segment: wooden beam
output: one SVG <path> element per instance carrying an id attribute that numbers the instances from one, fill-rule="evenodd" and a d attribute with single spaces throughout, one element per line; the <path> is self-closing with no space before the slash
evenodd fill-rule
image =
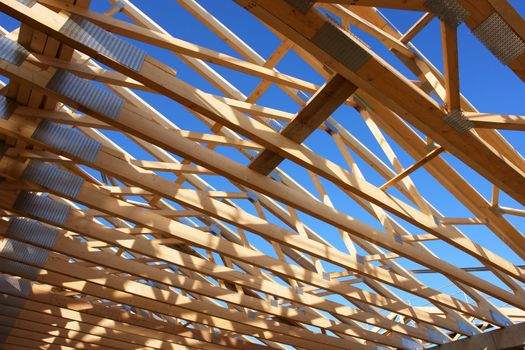
<path id="1" fill-rule="evenodd" d="M 290 123 L 288 123 L 280 133 L 294 142 L 301 143 L 313 132 L 342 104 L 356 91 L 357 87 L 340 75 L 335 75 L 313 96 Z M 269 150 L 265 150 L 252 161 L 249 168 L 262 174 L 267 175 L 281 163 L 285 158 Z"/>
<path id="2" fill-rule="evenodd" d="M 434 349 L 438 350 L 452 350 L 473 349 L 496 350 L 517 350 L 522 349 L 525 345 L 525 323 L 520 323 L 512 326 L 500 329 L 489 331 L 485 333 L 439 346 Z"/>
<path id="3" fill-rule="evenodd" d="M 467 112 L 463 114 L 473 125 L 474 128 L 478 128 L 501 129 L 508 130 L 525 131 L 525 116 L 497 114 L 483 113 L 471 112 Z"/>
<path id="4" fill-rule="evenodd" d="M 405 44 L 409 42 L 435 17 L 434 15 L 430 13 L 426 13 L 410 28 L 403 35 L 399 40 L 403 43 L 405 43 Z"/>
<path id="5" fill-rule="evenodd" d="M 444 71 L 446 94 L 446 101 L 445 101 L 448 112 L 452 112 L 456 110 L 460 109 L 460 103 L 459 72 L 458 52 L 457 33 L 457 29 L 448 25 L 443 21 L 440 22 L 441 29 L 444 66 Z"/>
<path id="6" fill-rule="evenodd" d="M 404 178 L 412 173 L 436 157 L 444 151 L 443 147 L 438 147 L 430 152 L 424 157 L 413 164 L 407 168 L 402 172 L 398 174 L 379 188 L 385 190 L 394 185 L 400 181 Z"/>
<path id="7" fill-rule="evenodd" d="M 345 5 L 365 6 L 370 7 L 388 8 L 404 10 L 425 11 L 425 0 L 316 0 L 316 2 L 321 3 L 335 3 Z"/>

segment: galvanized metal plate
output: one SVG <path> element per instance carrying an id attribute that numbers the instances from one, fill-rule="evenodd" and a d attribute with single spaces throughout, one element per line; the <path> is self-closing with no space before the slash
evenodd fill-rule
<path id="1" fill-rule="evenodd" d="M 32 138 L 50 146 L 69 155 L 83 160 L 89 163 L 93 163 L 95 160 L 101 148 L 101 144 L 87 136 L 76 132 L 62 125 L 47 120 L 43 120 L 39 125 L 33 134 Z"/>
<path id="2" fill-rule="evenodd" d="M 448 26 L 454 28 L 459 26 L 470 15 L 466 9 L 456 0 L 425 0 L 425 7 L 432 13 L 438 17 Z"/>
<path id="3" fill-rule="evenodd" d="M 63 170 L 57 165 L 37 160 L 31 160 L 24 172 L 22 176 L 23 178 L 43 187 L 63 194 L 72 198 L 76 198 L 81 188 L 84 183 L 84 179 L 79 176 Z"/>
<path id="4" fill-rule="evenodd" d="M 9 227 L 6 232 L 6 236 L 12 238 L 22 241 L 33 243 L 39 246 L 50 248 L 52 248 L 56 240 L 58 232 L 58 229 L 41 223 L 35 220 L 23 218 L 15 218 L 10 221 Z"/>
<path id="5" fill-rule="evenodd" d="M 331 23 L 326 22 L 320 30 L 313 36 L 312 41 L 314 44 L 351 70 L 356 71 L 360 69 L 372 56 L 362 47 L 357 42 L 358 39 L 351 37 L 351 35 L 343 31 L 342 29 Z"/>
<path id="6" fill-rule="evenodd" d="M 0 258 L 0 263 L 2 267 L 2 271 L 11 275 L 18 276 L 31 280 L 35 280 L 39 274 L 41 268 L 36 267 L 14 261 L 8 259 Z"/>
<path id="7" fill-rule="evenodd" d="M 476 28 L 473 30 L 473 34 L 504 64 L 506 65 L 525 53 L 525 43 L 521 37 L 512 29 L 498 13 L 495 12 L 491 15 Z"/>
<path id="8" fill-rule="evenodd" d="M 0 292 L 23 297 L 27 296 L 31 290 L 31 282 L 27 280 L 17 278 L 12 276 L 4 275 L 0 275 Z"/>
<path id="9" fill-rule="evenodd" d="M 19 2 L 29 7 L 31 7 L 38 1 L 36 0 L 16 0 Z"/>
<path id="10" fill-rule="evenodd" d="M 105 56 L 109 57 L 118 62 L 136 71 L 139 71 L 145 59 L 146 54 L 145 51 L 105 30 L 84 18 L 72 14 L 60 30 L 60 32 L 68 37 L 85 45 Z"/>
<path id="11" fill-rule="evenodd" d="M 58 224 L 64 223 L 68 215 L 70 209 L 68 205 L 56 201 L 43 195 L 37 195 L 26 191 L 22 191 L 17 198 L 13 207 L 14 209 L 22 212 L 30 216 L 33 216 L 42 220 Z"/>
<path id="12" fill-rule="evenodd" d="M 16 107 L 16 102 L 4 96 L 0 96 L 0 119 L 8 119 L 11 115 Z"/>
<path id="13" fill-rule="evenodd" d="M 53 76 L 46 86 L 49 89 L 74 101 L 82 107 L 115 120 L 124 104 L 124 100 L 120 97 L 112 92 L 101 88 L 95 85 L 92 81 L 81 78 L 65 70 L 58 70 Z"/>
<path id="14" fill-rule="evenodd" d="M 455 110 L 450 112 L 444 117 L 444 121 L 451 127 L 457 131 L 458 133 L 463 134 L 469 131 L 473 126 L 471 121 L 464 117 L 462 110 Z"/>
<path id="15" fill-rule="evenodd" d="M 33 266 L 39 267 L 43 267 L 46 261 L 49 254 L 48 250 L 40 248 L 14 240 L 10 239 L 5 239 L 0 242 L 0 256 L 7 259 L 15 260 L 19 262 Z"/>
<path id="16" fill-rule="evenodd" d="M 10 39 L 4 36 L 0 36 L 0 59 L 1 59 L 10 63 L 18 66 L 26 59 L 30 52 L 21 45 L 17 42 Z"/>

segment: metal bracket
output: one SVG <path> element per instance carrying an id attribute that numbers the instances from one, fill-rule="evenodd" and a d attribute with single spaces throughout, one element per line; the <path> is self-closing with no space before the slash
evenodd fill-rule
<path id="1" fill-rule="evenodd" d="M 136 71 L 140 71 L 146 56 L 145 51 L 120 38 L 80 16 L 76 15 L 71 15 L 64 25 L 60 28 L 60 32 L 68 37 L 85 45 L 102 55 L 106 56 Z"/>
<path id="2" fill-rule="evenodd" d="M 16 210 L 43 220 L 59 224 L 64 223 L 69 214 L 70 207 L 66 204 L 55 201 L 43 195 L 37 195 L 23 190 L 18 196 L 13 207 Z"/>
<path id="3" fill-rule="evenodd" d="M 20 218 L 15 218 L 10 221 L 9 227 L 6 232 L 6 236 L 17 240 L 24 241 L 40 246 L 51 249 L 54 245 L 58 234 L 58 229 L 52 227 L 41 223 L 35 220 Z"/>
<path id="4" fill-rule="evenodd" d="M 57 165 L 37 160 L 31 160 L 21 176 L 27 180 L 43 187 L 63 194 L 70 197 L 75 198 L 77 197 L 84 183 L 84 179 L 79 176 L 63 170 Z"/>
<path id="5" fill-rule="evenodd" d="M 15 109 L 17 105 L 16 102 L 4 96 L 0 96 L 0 119 L 8 119 L 11 115 Z"/>
<path id="6" fill-rule="evenodd" d="M 472 32 L 496 57 L 503 64 L 507 65 L 515 59 L 525 53 L 525 43 L 521 37 L 512 29 L 498 13 L 494 12 L 477 27 Z"/>
<path id="7" fill-rule="evenodd" d="M 124 106 L 124 100 L 113 92 L 97 87 L 92 81 L 81 78 L 65 70 L 58 70 L 53 76 L 47 84 L 47 88 L 76 102 L 82 107 L 85 107 L 90 110 L 107 117 L 116 120 L 122 107 Z"/>
<path id="8" fill-rule="evenodd" d="M 8 38 L 4 36 L 0 36 L 0 59 L 1 59 L 10 63 L 18 66 L 22 64 L 29 54 L 29 51 L 17 42 Z"/>
<path id="9" fill-rule="evenodd" d="M 457 131 L 458 133 L 463 134 L 469 131 L 473 126 L 472 122 L 465 118 L 461 110 L 458 109 L 448 113 L 444 118 L 444 121 L 451 127 Z"/>
<path id="10" fill-rule="evenodd" d="M 317 46 L 343 64 L 349 69 L 353 71 L 359 70 L 372 56 L 362 47 L 356 42 L 359 39 L 354 38 L 349 34 L 345 32 L 340 28 L 329 22 L 326 22 L 320 30 L 312 37 L 311 41 Z"/>
<path id="11" fill-rule="evenodd" d="M 85 135 L 76 132 L 66 127 L 48 120 L 43 120 L 38 126 L 31 138 L 46 144 L 63 152 L 72 155 L 89 163 L 93 163 L 95 160 L 100 150 L 101 146 L 100 142 L 96 141 Z"/>
<path id="12" fill-rule="evenodd" d="M 459 26 L 464 20 L 470 16 L 469 12 L 456 0 L 425 0 L 425 7 L 429 9 L 429 11 L 440 18 L 447 26 L 455 28 Z"/>

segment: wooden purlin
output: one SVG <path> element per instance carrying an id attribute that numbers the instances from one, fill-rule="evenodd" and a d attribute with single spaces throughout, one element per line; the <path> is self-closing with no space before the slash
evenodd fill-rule
<path id="1" fill-rule="evenodd" d="M 241 56 L 243 60 L 175 38 L 127 0 L 110 2 L 113 6 L 105 15 L 86 10 L 87 6 L 54 0 L 42 0 L 27 9 L 14 0 L 0 0 L 0 6 L 23 21 L 22 41 L 34 30 L 29 56 L 19 67 L 0 61 L 0 71 L 12 80 L 5 91 L 17 91 L 19 104 L 12 115 L 0 122 L 0 134 L 8 143 L 0 161 L 1 197 L 0 245 L 24 250 L 41 248 L 48 258 L 42 264 L 0 247 L 0 271 L 28 278 L 36 283 L 0 274 L 0 306 L 20 313 L 0 317 L 0 349 L 36 348 L 203 349 L 367 348 L 390 347 L 408 350 L 453 341 L 462 335 L 483 340 L 476 335 L 493 326 L 505 328 L 517 321 L 525 309 L 522 268 L 466 236 L 456 225 L 474 224 L 489 228 L 523 259 L 523 236 L 504 215 L 524 216 L 522 209 L 500 206 L 498 186 L 494 186 L 492 204 L 439 154 L 450 149 L 440 140 L 422 140 L 377 94 L 358 87 L 351 99 L 342 91 L 335 102 L 326 96 L 331 77 L 351 85 L 329 62 L 310 57 L 308 44 L 295 43 L 275 32 L 282 42 L 267 60 L 194 0 L 177 0 L 180 4 Z M 371 6 L 425 11 L 426 1 L 372 1 L 319 1 L 308 12 L 316 12 L 316 5 L 340 18 L 345 28 L 352 25 L 374 36 L 420 79 L 414 86 L 425 94 L 433 92 L 451 112 L 461 108 L 480 139 L 517 169 L 525 169 L 522 157 L 493 128 L 521 129 L 519 117 L 491 114 L 485 120 L 459 92 L 455 34 L 443 24 L 444 54 L 447 64 L 444 76 L 409 42 L 434 15 L 428 14 L 403 36 Z M 72 13 L 83 16 L 106 30 L 171 51 L 219 90 L 225 97 L 208 94 L 179 79 L 174 69 L 147 56 L 146 69 L 136 72 L 60 33 L 57 26 Z M 58 68 L 101 83 L 125 102 L 114 120 L 86 104 L 49 88 L 48 82 Z M 86 161 L 70 150 L 36 139 L 34 131 L 49 121 L 75 129 L 101 145 L 94 161 Z M 422 192 L 412 174 L 424 168 L 475 215 L 471 217 L 445 217 Z M 164 95 L 181 103 L 211 131 L 182 130 L 129 89 Z M 40 161 L 84 180 L 78 195 L 70 195 L 38 178 L 27 179 L 26 171 Z M 446 262 L 447 257 L 425 245 L 427 240 L 445 242 L 476 259 L 499 280 L 486 280 Z M 26 190 L 70 207 L 65 222 L 56 222 L 19 208 L 16 203 Z M 355 107 L 386 157 L 343 127 L 331 113 L 340 105 Z M 274 69 L 288 52 L 295 52 L 328 81 L 324 88 Z M 58 231 L 53 247 L 8 230 L 16 217 L 29 217 Z M 403 265 L 406 258 L 446 277 L 467 300 L 423 283 Z M 256 104 L 273 84 L 300 106 L 296 113 Z M 262 80 L 248 96 L 207 63 L 220 65 Z M 322 132 L 344 163 L 332 162 L 301 143 L 317 130 Z M 66 46 L 60 40 L 83 52 L 68 50 L 72 60 L 67 62 L 42 53 L 42 41 Z M 108 130 L 121 133 L 150 156 L 138 158 L 103 134 Z M 346 214 L 341 195 L 377 220 L 380 230 Z M 311 219 L 320 219 L 340 234 L 345 248 L 337 247 L 323 228 L 311 228 Z M 286 173 L 278 165 L 283 158 L 308 175 L 313 183 L 313 191 L 292 172 Z M 394 141 L 414 158 L 413 166 L 403 168 Z M 363 159 L 383 180 L 381 188 L 371 183 Z M 4 287 L 30 282 L 29 295 Z M 129 17 L 135 25 L 110 17 L 119 12 Z M 255 164 L 272 176 L 262 177 L 250 169 Z M 240 153 L 240 159 L 222 153 L 223 146 Z M 302 19 L 300 10 L 289 18 L 292 26 Z M 413 306 L 409 298 L 414 297 L 432 306 Z M 322 112 L 327 100 L 329 111 L 312 115 L 309 105 Z M 280 133 L 272 129 L 275 120 L 285 124 Z M 299 95 L 304 92 L 315 95 L 307 104 Z M 403 196 L 386 194 L 386 187 L 396 188 Z M 214 187 L 217 178 L 229 182 L 225 188 Z M 163 80 L 162 85 L 147 75 L 152 72 Z M 68 106 L 54 112 L 55 101 Z M 48 39 L 36 31 L 43 29 L 52 36 Z M 264 153 L 275 161 L 262 163 Z M 95 59 L 114 69 L 100 68 Z M 37 95 L 51 103 L 36 103 Z M 514 306 L 504 311 L 502 300 Z M 425 231 L 406 225 L 404 219 Z M 57 12 L 45 12 L 48 5 Z M 262 242 L 272 248 L 259 248 Z"/>

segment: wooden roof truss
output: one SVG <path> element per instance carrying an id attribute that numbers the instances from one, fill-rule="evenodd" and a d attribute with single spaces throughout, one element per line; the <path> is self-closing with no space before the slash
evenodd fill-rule
<path id="1" fill-rule="evenodd" d="M 525 26 L 522 17 L 505 1 L 479 0 L 234 0 L 267 26 L 281 42 L 266 59 L 194 0 L 176 1 L 234 51 L 236 57 L 176 38 L 128 0 L 111 0 L 108 12 L 90 10 L 90 0 L 0 0 L 0 9 L 21 23 L 18 29 L 4 32 L 0 42 L 0 73 L 9 80 L 1 95 L 0 224 L 0 349 L 310 349 L 419 349 L 451 342 L 496 328 L 512 329 L 525 318 L 525 269 L 515 262 L 525 258 L 525 239 L 513 220 L 525 216 L 525 163 L 520 153 L 496 129 L 524 130 L 524 116 L 480 113 L 459 91 L 457 26 L 463 22 L 499 60 L 525 81 Z M 440 21 L 445 72 L 441 73 L 411 42 L 432 20 Z M 460 203 L 471 216 L 450 217 L 440 213 L 415 177 L 422 172 L 433 178 L 441 191 Z M 149 55 L 147 45 L 169 51 L 213 86 L 212 94 L 177 76 L 175 68 Z M 197 119 L 201 129 L 185 130 L 176 125 L 177 116 L 161 114 L 144 96 L 162 95 Z M 291 52 L 303 59 L 325 82 L 318 85 L 275 68 Z M 399 32 L 376 7 L 420 11 L 422 17 L 405 33 Z M 408 78 L 357 37 L 365 32 L 384 46 L 417 80 Z M 275 86 L 298 106 L 291 112 L 258 101 Z M 223 68 L 239 72 L 259 82 L 247 96 Z M 370 136 L 366 141 L 335 113 L 339 108 L 362 122 Z M 487 245 L 483 235 L 492 235 L 516 258 L 505 258 Z M 488 197 L 468 177 L 478 175 L 493 186 Z M 469 269 L 448 257 L 451 249 L 478 267 Z M 417 273 L 428 272 L 449 286 L 442 288 Z M 481 228 L 478 236 L 463 232 L 467 224 Z M 313 135 L 324 140 L 323 147 L 307 142 Z M 464 172 L 467 166 L 479 175 Z"/>

